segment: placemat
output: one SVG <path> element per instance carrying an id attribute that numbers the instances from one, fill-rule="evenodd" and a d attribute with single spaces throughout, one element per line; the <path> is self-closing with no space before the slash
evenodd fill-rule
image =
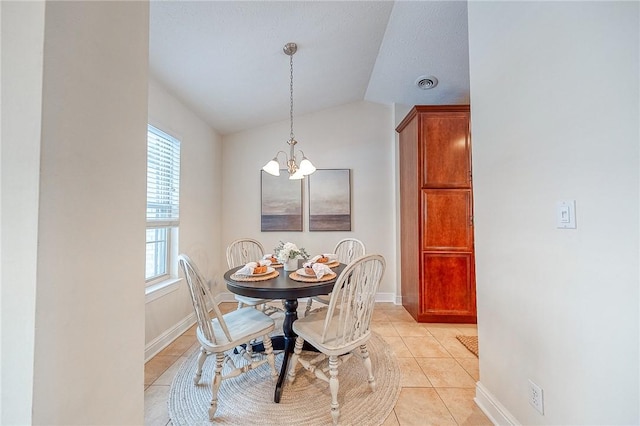
<path id="1" fill-rule="evenodd" d="M 296 272 L 294 272 L 289 275 L 289 279 L 290 278 L 296 281 L 303 282 L 320 282 L 329 281 L 335 279 L 337 273 L 333 273 L 325 275 L 321 278 L 320 279 L 312 277 L 307 277 L 300 275 Z"/>
<path id="2" fill-rule="evenodd" d="M 274 271 L 268 274 L 257 276 L 237 275 L 234 273 L 229 277 L 235 281 L 254 282 L 268 280 L 276 277 L 280 274 L 276 269 Z"/>

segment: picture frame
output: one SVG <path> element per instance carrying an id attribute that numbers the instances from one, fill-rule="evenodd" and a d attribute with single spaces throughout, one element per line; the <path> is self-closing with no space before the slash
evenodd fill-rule
<path id="1" fill-rule="evenodd" d="M 273 176 L 261 170 L 261 231 L 265 232 L 280 231 L 303 231 L 302 192 L 302 180 L 290 180 L 288 172 L 282 170 L 279 176 Z"/>
<path id="2" fill-rule="evenodd" d="M 308 176 L 309 212 L 309 231 L 351 231 L 351 176 L 350 169 L 318 169 L 313 174 Z"/>

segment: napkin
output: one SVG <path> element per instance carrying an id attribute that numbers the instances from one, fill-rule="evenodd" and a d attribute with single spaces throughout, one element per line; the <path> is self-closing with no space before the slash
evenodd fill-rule
<path id="1" fill-rule="evenodd" d="M 258 262 L 249 262 L 236 272 L 237 275 L 252 275 L 254 271 L 254 269 L 258 266 L 269 266 L 271 265 L 271 261 L 267 260 L 261 260 Z"/>
<path id="2" fill-rule="evenodd" d="M 263 256 L 263 260 L 271 260 L 271 258 L 275 258 L 277 257 L 273 254 L 266 254 Z M 272 262 L 269 264 L 277 263 L 279 262 Z"/>
<path id="3" fill-rule="evenodd" d="M 323 253 L 323 256 L 327 257 L 329 260 L 329 262 L 333 262 L 338 260 L 337 255 L 338 254 L 332 253 Z"/>
<path id="4" fill-rule="evenodd" d="M 326 254 L 318 255 L 317 255 L 310 259 L 310 262 L 314 263 L 318 261 L 321 257 L 326 257 L 328 258 L 328 262 L 326 263 L 330 263 L 337 260 L 337 255 L 332 253 L 324 253 Z"/>
<path id="5" fill-rule="evenodd" d="M 303 268 L 311 267 L 313 270 L 315 274 L 317 279 L 320 279 L 325 275 L 331 274 L 332 272 L 331 268 L 330 268 L 324 264 L 320 263 L 315 263 L 312 261 L 303 264 Z"/>

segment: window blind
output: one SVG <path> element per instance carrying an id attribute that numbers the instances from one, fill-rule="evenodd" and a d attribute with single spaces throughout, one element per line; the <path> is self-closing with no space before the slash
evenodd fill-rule
<path id="1" fill-rule="evenodd" d="M 148 126 L 147 179 L 147 212 L 146 216 L 147 226 L 158 227 L 177 226 L 179 222 L 179 188 L 180 166 L 180 141 L 152 126 Z"/>

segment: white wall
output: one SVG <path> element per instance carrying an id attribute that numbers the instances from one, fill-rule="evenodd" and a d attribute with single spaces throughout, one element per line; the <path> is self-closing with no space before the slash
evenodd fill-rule
<path id="1" fill-rule="evenodd" d="M 478 329 L 480 349 L 480 380 L 477 397 L 499 419 L 526 424 L 639 424 L 639 205 L 639 4 L 635 2 L 469 2 L 469 24 L 478 307 Z M 555 207 L 558 200 L 577 200 L 577 230 L 556 230 Z M 528 404 L 527 383 L 529 378 L 543 388 L 545 412 L 542 416 Z"/>
<path id="2" fill-rule="evenodd" d="M 143 420 L 143 391 L 144 296 L 140 284 L 144 276 L 144 233 L 146 146 L 148 43 L 148 5 L 144 2 L 47 2 L 44 17 L 44 47 L 38 236 L 35 329 L 32 420 L 33 424 L 141 424 Z"/>
<path id="3" fill-rule="evenodd" d="M 221 139 L 205 122 L 195 115 L 155 80 L 149 79 L 149 123 L 154 126 L 181 140 L 180 224 L 179 241 L 179 252 L 188 254 L 196 263 L 205 277 L 213 280 L 212 286 L 227 268 L 222 247 L 221 226 L 222 148 Z M 147 303 L 145 311 L 145 344 L 147 348 L 145 358 L 152 356 L 167 343 L 182 333 L 185 327 L 192 325 L 195 321 L 186 283 L 182 279 L 177 290 L 162 297 Z"/>
<path id="4" fill-rule="evenodd" d="M 42 105 L 42 74 L 44 30 L 44 3 L 35 1 L 22 4 L 14 2 L 0 2 L 2 41 L 2 116 L 1 181 L 1 263 L 1 341 L 0 424 L 31 424 L 31 417 L 34 351 L 35 299 L 36 289 L 39 173 L 40 159 L 40 129 Z"/>
<path id="5" fill-rule="evenodd" d="M 286 121 L 230 135 L 224 137 L 223 162 L 223 239 L 224 247 L 236 238 L 251 237 L 260 240 L 269 252 L 280 240 L 293 242 L 305 248 L 311 255 L 332 249 L 340 239 L 351 236 L 360 239 L 365 243 L 368 253 L 378 253 L 383 255 L 387 263 L 387 269 L 378 295 L 394 302 L 396 293 L 395 240 L 395 187 L 393 119 L 391 107 L 367 102 L 358 102 L 294 118 L 294 131 L 300 147 L 318 169 L 351 169 L 352 189 L 352 232 L 308 232 L 308 214 L 307 183 L 305 178 L 303 196 L 303 232 L 260 232 L 260 174 L 262 166 L 280 150 L 286 150 L 290 123 Z"/>

